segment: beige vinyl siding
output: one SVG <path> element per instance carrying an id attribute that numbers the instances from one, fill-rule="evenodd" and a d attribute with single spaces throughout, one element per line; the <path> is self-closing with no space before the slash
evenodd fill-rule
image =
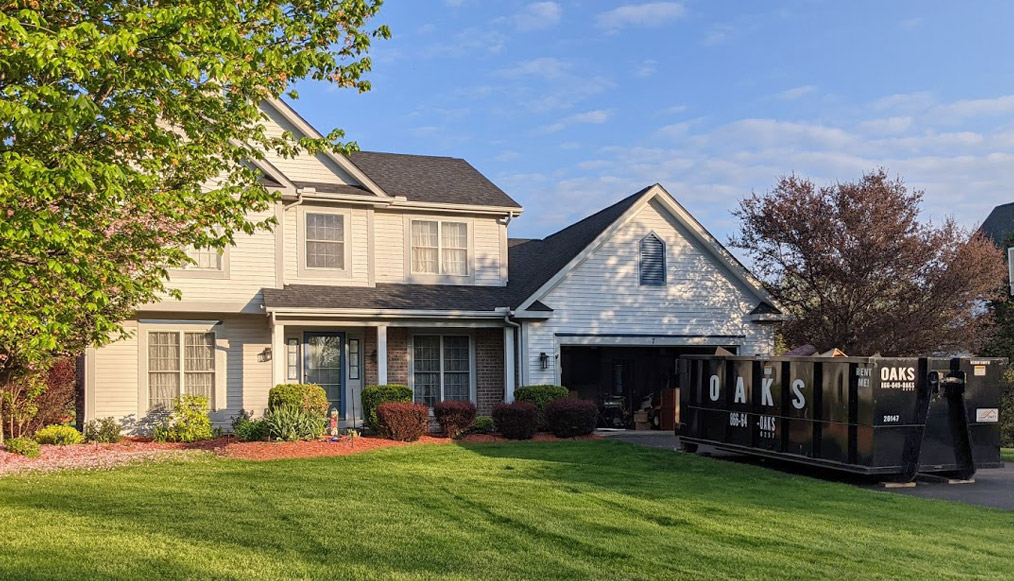
<path id="1" fill-rule="evenodd" d="M 208 277 L 206 272 L 184 271 L 171 271 L 168 287 L 178 289 L 183 293 L 182 302 L 167 298 L 163 303 L 170 303 L 175 311 L 185 310 L 186 303 L 233 305 L 242 305 L 242 312 L 261 312 L 262 299 L 260 293 L 261 288 L 275 286 L 275 233 L 271 230 L 259 230 L 252 235 L 236 234 L 235 246 L 229 247 L 223 259 L 223 277 Z M 265 212 L 254 214 L 251 219 L 255 221 L 262 221 L 274 215 L 274 208 Z M 148 307 L 144 310 L 157 310 L 158 304 Z"/>
<path id="2" fill-rule="evenodd" d="M 743 339 L 714 339 L 713 344 L 738 344 L 744 353 L 770 353 L 773 348 L 773 326 L 750 323 L 745 317 L 759 301 L 704 249 L 691 242 L 692 238 L 662 207 L 653 202 L 642 209 L 544 296 L 539 299 L 554 310 L 552 317 L 546 322 L 533 322 L 526 325 L 527 349 L 526 362 L 529 383 L 551 383 L 557 381 L 553 365 L 542 371 L 539 361 L 540 353 L 556 354 L 561 342 L 556 333 L 651 335 L 744 335 Z M 639 241 L 652 231 L 666 243 L 666 287 L 640 286 L 638 264 Z"/>
<path id="3" fill-rule="evenodd" d="M 86 419 L 113 417 L 131 431 L 144 431 L 143 425 L 152 419 L 145 414 L 147 389 L 146 379 L 147 373 L 145 354 L 141 352 L 141 335 L 149 331 L 173 328 L 174 322 L 187 320 L 176 313 L 157 313 L 150 316 L 159 322 L 150 324 L 130 320 L 124 324 L 133 334 L 129 337 L 95 350 L 92 363 L 94 384 L 87 385 L 86 389 L 94 391 L 94 409 L 88 410 Z M 224 351 L 224 367 L 216 363 L 215 373 L 224 373 L 226 402 L 220 409 L 210 414 L 216 426 L 225 427 L 241 408 L 262 414 L 266 408 L 268 391 L 271 386 L 271 361 L 265 357 L 265 350 L 270 347 L 270 335 L 264 315 L 222 317 L 222 323 L 213 327 L 217 338 L 216 351 Z M 184 331 L 192 330 L 181 323 L 177 328 Z"/>
<path id="4" fill-rule="evenodd" d="M 364 286 L 370 284 L 369 235 L 369 210 L 359 206 L 341 206 L 333 204 L 316 204 L 309 201 L 286 209 L 284 216 L 284 263 L 286 284 L 314 284 L 340 286 Z M 303 243 L 299 222 L 301 214 L 317 212 L 341 212 L 349 218 L 344 226 L 345 234 L 345 244 L 349 246 L 349 259 L 346 265 L 346 272 L 325 272 L 315 273 L 311 276 L 300 276 L 299 261 L 303 251 L 301 247 Z M 275 286 L 273 282 L 267 286 Z"/>
<path id="5" fill-rule="evenodd" d="M 355 184 L 359 183 L 332 160 L 323 154 L 313 155 L 304 154 L 294 158 L 284 158 L 273 152 L 269 151 L 265 153 L 265 158 L 288 178 L 294 181 Z M 302 134 L 270 106 L 261 108 L 269 118 L 265 123 L 265 130 L 267 135 L 273 137 L 281 136 L 286 130 L 299 138 Z"/>
<path id="6" fill-rule="evenodd" d="M 501 278 L 500 225 L 495 218 L 477 217 L 474 221 L 474 234 L 472 238 L 475 244 L 474 255 L 474 267 L 475 271 L 474 284 L 478 286 L 499 286 L 506 283 Z"/>
<path id="7" fill-rule="evenodd" d="M 406 265 L 404 219 L 402 213 L 377 211 L 374 215 L 374 230 L 376 282 L 381 283 L 397 283 L 404 282 Z"/>
<path id="8" fill-rule="evenodd" d="M 137 420 L 137 396 L 138 360 L 137 321 L 126 321 L 123 328 L 132 334 L 126 338 L 95 350 L 95 360 L 93 364 L 95 385 L 87 387 L 94 390 L 94 409 L 87 410 L 87 419 L 103 418 L 111 416 L 120 420 Z"/>

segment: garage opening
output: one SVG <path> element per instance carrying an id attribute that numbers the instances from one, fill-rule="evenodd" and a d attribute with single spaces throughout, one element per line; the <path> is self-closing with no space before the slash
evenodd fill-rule
<path id="1" fill-rule="evenodd" d="M 736 346 L 710 346 L 561 346 L 562 383 L 576 397 L 593 401 L 599 406 L 601 427 L 632 429 L 674 429 L 673 409 L 677 401 L 678 376 L 677 359 L 682 354 L 710 354 L 720 347 L 736 353 Z"/>

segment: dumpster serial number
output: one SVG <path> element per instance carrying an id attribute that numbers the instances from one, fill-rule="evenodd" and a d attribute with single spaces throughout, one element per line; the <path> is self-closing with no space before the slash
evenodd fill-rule
<path id="1" fill-rule="evenodd" d="M 748 414 L 739 412 L 730 412 L 729 425 L 733 427 L 747 427 L 749 422 L 748 419 Z"/>
<path id="2" fill-rule="evenodd" d="M 900 415 L 884 415 L 883 418 L 883 422 L 886 423 L 896 423 L 900 421 Z"/>

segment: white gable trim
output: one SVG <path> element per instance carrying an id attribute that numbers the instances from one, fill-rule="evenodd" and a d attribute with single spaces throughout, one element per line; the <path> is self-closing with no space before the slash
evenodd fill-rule
<path id="1" fill-rule="evenodd" d="M 544 296 L 563 281 L 571 272 L 614 235 L 652 200 L 656 200 L 669 211 L 675 220 L 687 230 L 697 243 L 707 250 L 720 266 L 724 267 L 733 277 L 755 295 L 758 300 L 767 302 L 781 310 L 774 298 L 764 289 L 762 284 L 715 238 L 660 185 L 655 183 L 636 202 L 550 279 L 521 303 L 516 310 L 521 311 L 528 309 L 535 301 Z"/>
<path id="2" fill-rule="evenodd" d="M 379 197 L 388 199 L 393 198 L 348 159 L 341 155 L 337 155 L 332 152 L 326 150 L 321 153 L 331 160 L 357 180 L 371 192 Z M 266 99 L 263 103 L 267 104 L 287 121 L 308 137 L 319 139 L 323 137 L 316 129 L 307 122 L 293 109 L 286 103 L 279 99 Z"/>

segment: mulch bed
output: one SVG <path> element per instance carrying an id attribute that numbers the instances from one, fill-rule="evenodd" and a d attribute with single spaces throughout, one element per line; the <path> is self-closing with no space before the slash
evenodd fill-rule
<path id="1" fill-rule="evenodd" d="M 0 450 L 0 476 L 24 472 L 46 472 L 72 469 L 101 470 L 139 462 L 178 460 L 211 454 L 229 458 L 257 461 L 284 459 L 341 456 L 382 448 L 427 444 L 449 444 L 456 440 L 437 436 L 425 436 L 416 442 L 401 442 L 375 437 L 360 437 L 351 442 L 346 438 L 336 442 L 329 440 L 290 442 L 241 442 L 231 437 L 222 437 L 190 444 L 174 443 L 157 443 L 144 438 L 131 438 L 115 444 L 84 444 L 65 446 L 46 445 L 41 447 L 41 455 L 36 458 L 29 458 Z M 457 441 L 467 443 L 510 442 L 497 434 L 470 434 Z M 538 433 L 533 441 L 561 441 L 561 439 L 547 433 Z M 572 439 L 577 440 L 589 440 L 602 439 L 597 433 Z"/>

